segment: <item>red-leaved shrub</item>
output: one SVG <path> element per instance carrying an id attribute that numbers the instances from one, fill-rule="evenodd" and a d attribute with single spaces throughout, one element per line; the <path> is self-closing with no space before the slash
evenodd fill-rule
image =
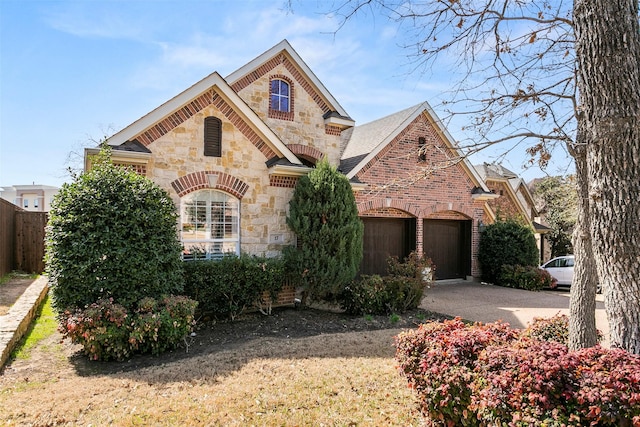
<path id="1" fill-rule="evenodd" d="M 571 378 L 571 372 L 576 368 L 566 362 L 577 364 L 575 360 L 565 358 L 568 351 L 567 347 L 561 343 L 533 340 L 522 340 L 507 346 L 496 346 L 488 348 L 478 356 L 476 371 L 477 376 L 472 388 L 472 407 L 481 420 L 494 422 L 498 425 L 560 425 L 569 421 L 565 405 L 576 390 Z"/>
<path id="2" fill-rule="evenodd" d="M 573 403 L 576 413 L 582 414 L 585 424 L 619 426 L 640 426 L 640 357 L 619 349 L 605 349 L 598 346 L 578 351 L 572 354 L 578 361 L 574 375 L 577 386 L 577 391 L 573 397 Z"/>
<path id="3" fill-rule="evenodd" d="M 403 332 L 396 337 L 397 358 L 401 372 L 407 377 L 410 386 L 418 392 L 420 409 L 428 426 L 640 426 L 640 357 L 621 350 L 610 350 L 599 347 L 570 352 L 558 337 L 564 337 L 565 320 L 564 316 L 556 316 L 548 322 L 540 320 L 524 332 L 513 330 L 505 323 L 467 325 L 459 319 L 442 322 L 427 322 L 416 329 Z"/>
<path id="4" fill-rule="evenodd" d="M 148 353 L 157 354 L 167 349 L 175 348 L 192 329 L 194 321 L 194 314 L 197 302 L 183 296 L 167 296 L 157 300 L 150 298 L 145 298 L 140 301 L 137 310 L 130 312 L 110 299 L 102 299 L 82 309 L 60 313 L 60 331 L 73 342 L 83 345 L 85 354 L 93 360 L 123 360 L 135 353 Z"/>
<path id="5" fill-rule="evenodd" d="M 467 409 L 471 402 L 471 385 L 475 378 L 475 362 L 480 352 L 488 346 L 512 342 L 518 334 L 503 323 L 467 325 L 459 318 L 442 322 L 430 322 L 420 325 L 418 329 L 403 332 L 396 337 L 397 357 L 400 369 L 408 379 L 410 387 L 416 390 L 420 399 L 420 410 L 433 425 L 462 426 L 478 425 L 475 414 Z"/>

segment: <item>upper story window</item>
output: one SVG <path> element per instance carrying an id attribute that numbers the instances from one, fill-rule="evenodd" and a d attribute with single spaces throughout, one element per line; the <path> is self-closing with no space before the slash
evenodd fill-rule
<path id="1" fill-rule="evenodd" d="M 278 111 L 286 112 L 290 112 L 290 86 L 286 81 L 278 79 L 271 80 L 271 109 Z"/>
<path id="2" fill-rule="evenodd" d="M 221 157 L 222 133 L 222 121 L 216 117 L 211 116 L 204 119 L 204 155 L 206 156 Z"/>
<path id="3" fill-rule="evenodd" d="M 29 206 L 29 200 L 25 198 L 23 201 L 23 204 L 24 208 L 28 208 Z"/>
<path id="4" fill-rule="evenodd" d="M 294 119 L 294 90 L 292 82 L 285 76 L 281 75 L 271 76 L 269 92 L 270 92 L 269 107 L 269 112 L 268 116 L 271 118 L 293 121 Z"/>
<path id="5" fill-rule="evenodd" d="M 187 260 L 196 259 L 214 259 L 222 257 L 226 253 L 240 254 L 240 241 L 239 237 L 240 217 L 240 201 L 232 196 L 217 190 L 206 189 L 193 192 L 186 195 L 181 199 L 181 238 L 184 248 L 183 258 Z"/>

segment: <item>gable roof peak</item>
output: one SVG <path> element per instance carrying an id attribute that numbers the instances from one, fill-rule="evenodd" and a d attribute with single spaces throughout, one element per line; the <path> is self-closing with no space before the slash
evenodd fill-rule
<path id="1" fill-rule="evenodd" d="M 349 179 L 353 179 L 363 167 L 389 144 L 420 115 L 424 115 L 428 121 L 432 124 L 446 146 L 459 156 L 461 160 L 460 165 L 476 185 L 485 193 L 489 192 L 485 182 L 471 164 L 469 160 L 460 150 L 455 141 L 428 102 L 424 101 L 413 106 L 365 124 L 355 127 L 341 157 L 340 168 Z"/>
<path id="2" fill-rule="evenodd" d="M 266 63 L 274 58 L 284 54 L 289 58 L 311 86 L 313 86 L 320 96 L 325 99 L 329 111 L 334 111 L 342 118 L 348 121 L 352 122 L 351 126 L 355 123 L 345 110 L 327 89 L 324 85 L 302 58 L 292 46 L 287 39 L 283 40 L 271 48 L 261 54 L 240 68 L 228 75 L 225 80 L 232 86 L 251 73 L 257 70 Z"/>

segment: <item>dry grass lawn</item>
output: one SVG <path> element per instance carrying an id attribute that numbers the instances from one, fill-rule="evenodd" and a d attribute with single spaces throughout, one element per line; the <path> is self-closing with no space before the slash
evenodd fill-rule
<path id="1" fill-rule="evenodd" d="M 253 317 L 228 325 L 209 325 L 201 329 L 186 353 L 184 348 L 159 357 L 139 356 L 128 362 L 114 363 L 90 362 L 79 353 L 80 347 L 62 341 L 58 332 L 37 345 L 28 359 L 15 359 L 5 370 L 0 379 L 0 425 L 21 426 L 78 425 L 161 426 L 418 426 L 422 420 L 416 409 L 415 396 L 395 368 L 393 341 L 404 325 L 409 327 L 418 320 L 402 318 L 400 323 L 382 322 L 370 323 L 372 319 L 351 319 L 335 314 L 325 314 L 309 311 L 286 310 L 269 318 Z M 323 330 L 323 322 L 332 325 L 327 332 Z"/>

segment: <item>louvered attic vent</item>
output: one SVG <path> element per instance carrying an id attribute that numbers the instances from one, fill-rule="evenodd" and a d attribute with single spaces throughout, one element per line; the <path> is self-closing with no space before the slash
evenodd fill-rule
<path id="1" fill-rule="evenodd" d="M 221 120 L 216 117 L 210 116 L 212 117 L 206 117 L 204 123 L 204 155 L 206 156 L 221 157 L 221 142 L 222 124 Z"/>

